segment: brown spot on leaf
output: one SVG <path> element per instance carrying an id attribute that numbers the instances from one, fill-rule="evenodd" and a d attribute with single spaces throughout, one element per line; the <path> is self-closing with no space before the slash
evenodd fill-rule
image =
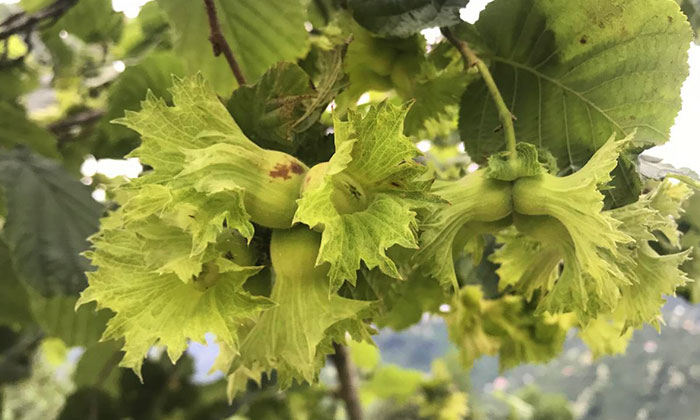
<path id="1" fill-rule="evenodd" d="M 582 44 L 586 44 L 588 41 L 587 36 L 585 35 L 581 37 L 579 41 Z"/>

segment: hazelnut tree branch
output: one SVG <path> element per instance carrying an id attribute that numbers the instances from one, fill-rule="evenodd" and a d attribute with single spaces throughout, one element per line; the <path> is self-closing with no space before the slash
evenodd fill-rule
<path id="1" fill-rule="evenodd" d="M 214 0 L 204 0 L 206 8 L 210 29 L 210 35 L 209 39 L 212 45 L 214 55 L 217 57 L 223 53 L 239 85 L 243 85 L 246 84 L 246 80 L 236 59 L 232 51 L 221 30 L 221 27 L 218 18 Z"/>
<path id="2" fill-rule="evenodd" d="M 357 388 L 357 378 L 355 368 L 350 358 L 347 348 L 337 343 L 333 343 L 335 353 L 330 357 L 337 370 L 340 387 L 338 394 L 339 398 L 344 401 L 346 408 L 347 415 L 349 420 L 363 420 L 362 408 L 359 399 Z"/>
<path id="3" fill-rule="evenodd" d="M 4 50 L 0 62 L 0 67 L 8 67 L 22 62 L 25 57 L 32 49 L 31 34 L 36 29 L 42 29 L 53 24 L 71 8 L 77 4 L 79 0 L 57 0 L 34 13 L 30 14 L 24 11 L 13 14 L 0 22 L 0 41 L 4 41 Z M 27 48 L 27 53 L 19 58 L 8 59 L 8 39 L 14 35 L 22 36 Z"/>

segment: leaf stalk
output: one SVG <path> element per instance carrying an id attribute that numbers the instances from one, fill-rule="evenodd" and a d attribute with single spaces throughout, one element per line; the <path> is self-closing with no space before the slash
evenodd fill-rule
<path id="1" fill-rule="evenodd" d="M 515 134 L 513 122 L 513 116 L 506 104 L 487 66 L 470 47 L 468 43 L 457 38 L 448 27 L 442 27 L 441 32 L 445 37 L 460 53 L 465 63 L 465 70 L 472 67 L 476 67 L 488 89 L 490 94 L 497 109 L 499 119 L 503 127 L 507 150 L 509 153 L 509 160 L 513 161 L 517 159 Z"/>

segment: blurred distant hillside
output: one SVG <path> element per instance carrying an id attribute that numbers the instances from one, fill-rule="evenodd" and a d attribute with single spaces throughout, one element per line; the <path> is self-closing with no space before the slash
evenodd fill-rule
<path id="1" fill-rule="evenodd" d="M 561 356 L 545 365 L 525 365 L 499 374 L 497 358 L 490 357 L 480 358 L 471 374 L 471 398 L 478 400 L 483 411 L 501 414 L 506 409 L 503 403 L 492 395 L 493 390 L 514 391 L 526 385 L 534 383 L 545 392 L 562 393 L 570 400 L 579 419 L 588 420 L 700 420 L 700 307 L 690 305 L 682 299 L 669 298 L 663 312 L 667 324 L 660 334 L 650 326 L 636 332 L 625 355 L 593 360 L 590 352 L 576 336 L 569 338 Z M 454 350 L 448 341 L 445 326 L 439 318 L 426 318 L 419 325 L 402 332 L 383 331 L 376 340 L 382 351 L 384 361 L 427 371 L 433 358 L 443 356 L 452 361 Z M 464 387 L 468 387 L 469 381 L 465 372 Z"/>

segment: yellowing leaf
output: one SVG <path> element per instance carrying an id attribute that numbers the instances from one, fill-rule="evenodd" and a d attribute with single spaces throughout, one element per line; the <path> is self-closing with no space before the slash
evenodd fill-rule
<path id="1" fill-rule="evenodd" d="M 625 323 L 615 321 L 608 317 L 602 317 L 593 320 L 580 330 L 579 336 L 593 353 L 593 357 L 596 358 L 606 355 L 624 354 L 633 334 L 633 330 L 628 330 L 621 334 Z"/>
<path id="2" fill-rule="evenodd" d="M 521 363 L 548 361 L 561 351 L 566 336 L 566 332 L 571 325 L 571 318 L 567 316 L 536 315 L 532 307 L 528 306 L 522 297 L 510 295 L 491 300 L 484 299 L 479 286 L 464 286 L 453 301 L 451 310 L 445 317 L 448 327 L 449 338 L 459 346 L 462 363 L 469 368 L 476 359 L 483 355 L 498 355 L 500 368 L 507 369 Z"/>
<path id="3" fill-rule="evenodd" d="M 210 256 L 199 275 L 184 283 L 175 273 L 158 274 L 156 264 L 147 264 L 143 256 L 153 244 L 144 239 L 139 233 L 127 230 L 102 231 L 93 240 L 96 250 L 88 254 L 99 270 L 88 274 L 89 287 L 81 294 L 78 305 L 96 301 L 99 308 L 108 308 L 116 314 L 109 322 L 102 340 L 123 338 L 125 355 L 119 366 L 132 368 L 139 375 L 143 360 L 150 348 L 155 345 L 166 346 L 168 354 L 173 362 L 177 361 L 187 347 L 189 340 L 204 342 L 204 335 L 209 332 L 214 334 L 221 343 L 236 349 L 238 342 L 237 331 L 243 320 L 254 318 L 258 312 L 273 305 L 268 299 L 249 295 L 242 287 L 246 279 L 259 271 L 260 267 L 243 267 L 225 258 Z"/>
<path id="4" fill-rule="evenodd" d="M 690 249 L 672 254 L 660 255 L 649 243 L 657 240 L 653 233 L 665 235 L 671 244 L 680 247 L 675 219 L 680 217 L 682 205 L 690 194 L 689 188 L 682 184 L 674 186 L 667 180 L 658 184 L 649 192 L 641 196 L 637 202 L 611 211 L 614 216 L 623 223 L 621 228 L 636 240 L 635 247 L 625 247 L 626 256 L 619 261 L 626 276 L 631 279 L 631 284 L 622 288 L 622 297 L 613 315 L 617 321 L 624 322 L 624 329 L 631 327 L 640 328 L 643 323 L 648 323 L 659 329 L 662 322 L 661 308 L 665 302 L 664 295 L 673 295 L 677 288 L 685 284 L 689 280 L 680 267 L 688 260 Z"/>

